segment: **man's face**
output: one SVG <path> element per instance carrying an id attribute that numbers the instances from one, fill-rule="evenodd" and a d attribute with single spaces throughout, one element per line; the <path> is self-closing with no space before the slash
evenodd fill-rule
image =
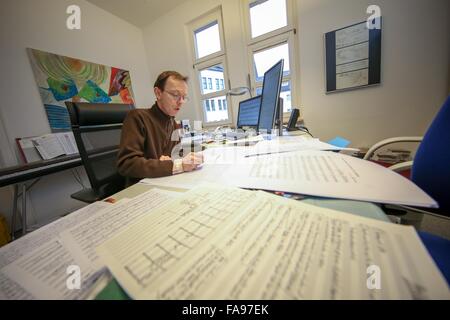
<path id="1" fill-rule="evenodd" d="M 175 79 L 174 77 L 170 76 L 166 81 L 164 90 L 161 90 L 155 86 L 154 90 L 158 105 L 162 111 L 166 114 L 170 116 L 175 116 L 181 108 L 186 101 L 187 97 L 188 87 L 185 81 Z"/>

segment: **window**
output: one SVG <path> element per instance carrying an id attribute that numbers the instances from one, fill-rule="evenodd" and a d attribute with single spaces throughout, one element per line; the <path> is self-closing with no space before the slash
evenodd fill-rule
<path id="1" fill-rule="evenodd" d="M 227 100 L 223 99 L 222 102 L 223 100 L 223 109 L 226 110 L 227 110 Z"/>
<path id="2" fill-rule="evenodd" d="M 289 48 L 288 43 L 282 43 L 284 44 L 277 45 L 273 47 L 264 49 L 260 51 L 254 52 L 253 56 L 256 80 L 259 82 L 263 81 L 264 74 L 267 70 L 281 59 L 284 59 L 284 63 L 283 76 L 287 76 L 290 74 L 289 57 Z"/>
<path id="3" fill-rule="evenodd" d="M 270 32 L 287 26 L 287 19 L 286 0 L 258 0 L 256 1 L 250 2 L 249 7 L 250 19 L 251 33 L 251 37 L 254 38 Z M 270 16 L 270 19 L 266 18 Z"/>
<path id="4" fill-rule="evenodd" d="M 283 100 L 283 109 L 286 118 L 291 110 L 293 101 L 297 101 L 292 89 L 296 87 L 295 59 L 291 59 L 296 56 L 294 38 L 295 30 L 291 21 L 294 21 L 287 12 L 292 12 L 293 0 L 251 0 L 246 2 L 247 21 L 248 31 L 248 51 L 250 66 L 250 75 L 251 85 L 254 89 L 256 94 L 260 94 L 262 89 L 264 73 L 272 66 L 281 59 L 284 59 L 283 81 L 280 96 Z M 267 19 L 268 15 L 272 19 Z"/>
<path id="5" fill-rule="evenodd" d="M 195 37 L 196 57 L 199 59 L 214 53 L 221 51 L 220 34 L 218 21 L 213 21 L 213 22 L 194 31 Z"/>
<path id="6" fill-rule="evenodd" d="M 220 87 L 219 89 L 216 85 L 213 90 L 212 79 L 212 78 L 223 78 L 224 76 L 224 68 L 222 64 L 217 64 L 219 65 L 214 65 L 201 70 L 200 71 L 200 77 L 203 78 L 207 78 L 207 82 L 208 84 L 205 89 L 205 86 L 203 86 L 201 92 L 202 94 L 206 94 L 215 93 L 220 91 Z M 216 84 L 218 80 L 216 79 Z"/>
<path id="7" fill-rule="evenodd" d="M 232 117 L 229 109 L 224 107 L 224 102 L 227 98 L 226 94 L 228 79 L 226 59 L 225 44 L 223 34 L 223 29 L 221 8 L 218 9 L 199 18 L 188 24 L 188 28 L 191 35 L 191 39 L 193 63 L 198 83 L 197 91 L 200 96 L 203 118 L 206 125 L 211 124 L 217 125 L 230 124 Z"/>

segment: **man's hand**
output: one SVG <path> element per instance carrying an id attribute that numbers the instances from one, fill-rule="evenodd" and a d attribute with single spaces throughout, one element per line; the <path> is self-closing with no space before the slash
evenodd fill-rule
<path id="1" fill-rule="evenodd" d="M 168 156 L 164 156 L 164 155 L 160 157 L 159 160 L 162 161 L 171 161 L 172 159 L 172 158 Z"/>
<path id="2" fill-rule="evenodd" d="M 190 153 L 184 157 L 183 156 L 182 163 L 183 171 L 186 172 L 192 171 L 196 169 L 199 165 L 203 164 L 203 155 L 200 151 L 196 153 Z"/>

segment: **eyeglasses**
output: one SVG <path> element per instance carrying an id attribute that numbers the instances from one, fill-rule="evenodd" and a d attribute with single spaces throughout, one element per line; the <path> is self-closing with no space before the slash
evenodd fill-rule
<path id="1" fill-rule="evenodd" d="M 173 93 L 169 91 L 163 91 L 166 92 L 175 100 L 177 101 L 184 100 L 182 101 L 187 102 L 189 101 L 189 97 L 187 96 L 179 95 L 175 93 Z"/>

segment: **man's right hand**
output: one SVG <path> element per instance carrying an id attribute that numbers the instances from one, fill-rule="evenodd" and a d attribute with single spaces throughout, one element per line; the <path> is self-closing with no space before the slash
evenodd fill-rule
<path id="1" fill-rule="evenodd" d="M 184 157 L 183 156 L 182 163 L 183 171 L 186 172 L 192 171 L 194 170 L 203 163 L 203 155 L 200 151 L 196 153 L 190 153 Z"/>

